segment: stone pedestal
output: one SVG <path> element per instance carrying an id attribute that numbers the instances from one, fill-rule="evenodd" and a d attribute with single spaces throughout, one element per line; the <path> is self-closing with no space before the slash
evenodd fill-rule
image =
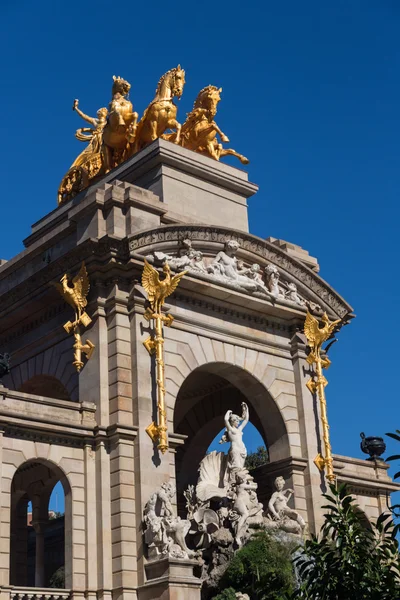
<path id="1" fill-rule="evenodd" d="M 214 225 L 228 225 L 234 229 L 248 232 L 247 198 L 255 194 L 259 187 L 249 182 L 247 172 L 193 152 L 161 139 L 157 139 L 146 148 L 115 169 L 93 186 L 117 180 L 130 183 L 153 192 L 168 208 L 168 222 L 199 223 Z M 81 198 L 82 194 L 76 197 Z"/>
<path id="2" fill-rule="evenodd" d="M 146 575 L 148 580 L 145 584 L 138 588 L 138 600 L 200 600 L 200 594 L 201 582 L 199 578 L 194 576 L 194 568 L 198 566 L 198 562 L 193 560 L 181 560 L 169 558 L 149 562 L 145 566 Z"/>

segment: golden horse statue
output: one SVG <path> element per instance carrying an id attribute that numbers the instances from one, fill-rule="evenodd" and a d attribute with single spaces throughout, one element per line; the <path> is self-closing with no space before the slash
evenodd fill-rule
<path id="1" fill-rule="evenodd" d="M 173 141 L 178 144 L 180 139 L 181 124 L 176 119 L 177 111 L 177 107 L 173 100 L 175 96 L 179 99 L 182 95 L 185 82 L 185 71 L 179 66 L 170 70 L 162 76 L 158 83 L 154 99 L 146 109 L 137 127 L 136 135 L 134 143 L 131 148 L 130 155 L 134 154 L 158 138 L 170 139 L 170 135 L 164 133 L 169 129 L 174 129 L 177 131 L 173 135 Z"/>
<path id="2" fill-rule="evenodd" d="M 131 87 L 128 82 L 120 77 L 113 76 L 112 99 L 109 105 L 109 110 L 108 119 L 103 131 L 103 145 L 102 149 L 104 168 L 104 172 L 106 173 L 119 164 L 126 158 L 125 153 L 129 144 L 133 142 L 136 132 L 138 113 L 134 112 L 132 103 L 127 98 Z"/>
<path id="3" fill-rule="evenodd" d="M 235 156 L 244 164 L 248 164 L 249 160 L 245 157 L 234 150 L 224 148 L 222 144 L 218 142 L 217 133 L 220 137 L 222 142 L 226 143 L 230 140 L 221 130 L 217 125 L 214 120 L 217 110 L 217 106 L 221 98 L 222 88 L 210 85 L 202 89 L 199 93 L 194 104 L 193 109 L 188 115 L 186 120 L 182 127 L 181 132 L 180 145 L 189 149 L 208 156 L 218 161 L 224 156 L 231 155 Z"/>

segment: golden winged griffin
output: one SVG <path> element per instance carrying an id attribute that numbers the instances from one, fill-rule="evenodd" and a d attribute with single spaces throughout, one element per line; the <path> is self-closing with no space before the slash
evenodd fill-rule
<path id="1" fill-rule="evenodd" d="M 74 360 L 73 364 L 79 373 L 83 366 L 82 357 L 83 352 L 88 360 L 89 360 L 93 353 L 95 345 L 88 339 L 84 345 L 81 341 L 80 327 L 86 327 L 91 323 L 91 319 L 85 310 L 87 303 L 87 297 L 90 287 L 87 271 L 84 263 L 82 263 L 80 270 L 77 275 L 73 278 L 71 285 L 69 282 L 69 276 L 65 273 L 59 282 L 53 283 L 66 302 L 74 309 L 75 314 L 75 318 L 73 322 L 69 321 L 63 325 L 65 330 L 69 335 L 72 331 L 75 339 L 74 347 Z"/>
<path id="2" fill-rule="evenodd" d="M 304 332 L 306 336 L 308 345 L 310 348 L 311 352 L 308 358 L 308 361 L 311 365 L 315 360 L 320 358 L 320 353 L 323 343 L 331 337 L 335 329 L 341 320 L 330 321 L 326 312 L 325 311 L 321 318 L 323 325 L 321 328 L 317 318 L 313 316 L 310 312 L 307 312 L 304 328 Z"/>
<path id="3" fill-rule="evenodd" d="M 58 191 L 58 204 L 69 201 L 95 181 L 158 138 L 162 138 L 219 161 L 223 156 L 232 155 L 236 157 L 244 164 L 249 163 L 248 159 L 234 150 L 222 146 L 229 141 L 228 137 L 223 133 L 214 120 L 221 97 L 222 88 L 208 85 L 199 92 L 192 110 L 188 115 L 183 126 L 177 119 L 177 108 L 175 98 L 181 99 L 185 83 L 185 72 L 179 65 L 164 74 L 159 80 L 154 98 L 145 110 L 140 120 L 129 98 L 131 84 L 121 77 L 114 76 L 109 106 L 98 109 L 96 117 L 91 117 L 80 110 L 78 99 L 74 100 L 72 108 L 79 116 L 92 126 L 77 129 L 75 135 L 78 140 L 87 143 L 87 147 L 77 157 L 61 181 Z"/>
<path id="4" fill-rule="evenodd" d="M 148 298 L 152 311 L 157 315 L 161 315 L 163 305 L 166 298 L 174 292 L 183 276 L 185 275 L 186 271 L 178 273 L 171 277 L 171 270 L 167 262 L 164 263 L 163 270 L 165 277 L 162 281 L 160 279 L 158 271 L 144 259 L 144 269 L 142 277 L 142 285 L 148 294 Z"/>

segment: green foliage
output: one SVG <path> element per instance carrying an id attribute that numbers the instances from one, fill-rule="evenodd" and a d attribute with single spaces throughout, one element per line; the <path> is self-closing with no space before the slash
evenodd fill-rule
<path id="1" fill-rule="evenodd" d="M 390 509 L 394 517 L 398 520 L 400 519 L 400 504 L 392 505 Z M 387 433 L 386 435 L 397 441 L 400 441 L 400 430 L 396 430 L 396 433 Z M 400 455 L 393 455 L 386 458 L 386 462 L 394 461 L 400 460 Z M 400 471 L 393 476 L 393 479 L 398 479 L 400 476 Z M 396 534 L 400 529 L 400 523 L 398 522 L 396 526 Z"/>
<path id="2" fill-rule="evenodd" d="M 236 595 L 235 590 L 231 587 L 229 588 L 224 590 L 215 597 L 214 596 L 214 600 L 236 600 Z"/>
<path id="3" fill-rule="evenodd" d="M 282 600 L 292 591 L 294 584 L 294 577 L 291 557 L 292 547 L 280 543 L 265 532 L 260 532 L 246 545 L 235 554 L 228 568 L 220 581 L 220 590 L 224 590 L 225 596 L 220 593 L 215 600 L 233 600 L 232 590 L 248 594 L 252 600 Z"/>
<path id="4" fill-rule="evenodd" d="M 65 571 L 64 566 L 62 566 L 55 571 L 51 577 L 49 583 L 49 587 L 52 588 L 64 589 L 65 587 Z"/>
<path id="5" fill-rule="evenodd" d="M 292 597 L 307 600 L 394 600 L 400 598 L 400 563 L 394 525 L 388 513 L 381 515 L 376 524 L 369 529 L 365 527 L 365 516 L 348 493 L 346 486 L 342 485 L 338 489 L 330 485 L 330 495 L 326 494 L 325 497 L 329 504 L 323 507 L 328 509 L 319 539 L 314 536 L 305 542 L 304 553 L 295 561 L 303 584 Z"/>
<path id="6" fill-rule="evenodd" d="M 248 454 L 245 461 L 245 467 L 250 471 L 258 467 L 267 463 L 269 459 L 268 449 L 264 446 L 259 446 L 256 451 Z"/>

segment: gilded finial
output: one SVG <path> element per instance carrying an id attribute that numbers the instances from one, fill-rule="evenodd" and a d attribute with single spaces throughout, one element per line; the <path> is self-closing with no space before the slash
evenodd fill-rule
<path id="1" fill-rule="evenodd" d="M 64 274 L 59 282 L 53 283 L 66 302 L 74 309 L 75 315 L 75 319 L 73 322 L 69 321 L 62 326 L 69 335 L 72 331 L 75 339 L 74 347 L 74 359 L 73 364 L 79 373 L 83 366 L 82 357 L 82 353 L 84 353 L 88 361 L 91 357 L 95 347 L 93 343 L 89 340 L 82 344 L 80 332 L 80 327 L 86 328 L 92 321 L 85 309 L 87 305 L 87 297 L 90 287 L 89 280 L 85 264 L 83 262 L 79 271 L 70 284 L 68 274 Z"/>

